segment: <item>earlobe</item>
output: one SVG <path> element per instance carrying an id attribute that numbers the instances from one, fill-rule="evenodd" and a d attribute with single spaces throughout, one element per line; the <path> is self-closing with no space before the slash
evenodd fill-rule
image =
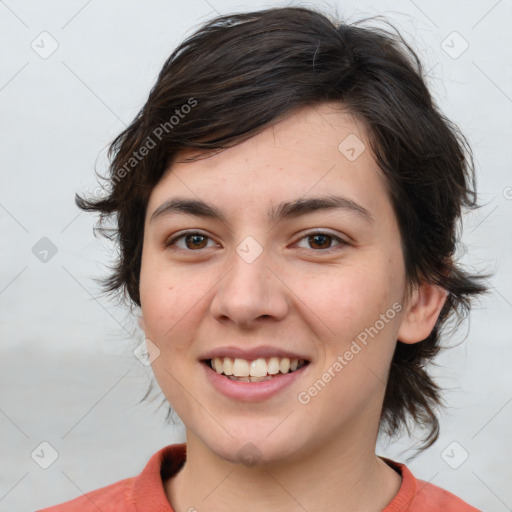
<path id="1" fill-rule="evenodd" d="M 397 336 L 398 340 L 404 343 L 411 344 L 419 342 L 427 338 L 434 327 L 448 296 L 448 292 L 440 286 L 427 283 L 422 283 L 419 287 L 414 290 L 409 301 L 401 324 Z"/>

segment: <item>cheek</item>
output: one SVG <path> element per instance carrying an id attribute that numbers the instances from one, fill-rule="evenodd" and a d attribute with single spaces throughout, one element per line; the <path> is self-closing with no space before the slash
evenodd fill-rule
<path id="1" fill-rule="evenodd" d="M 329 334 L 324 340 L 323 347 L 325 358 L 318 373 L 327 372 L 336 375 L 335 379 L 324 373 L 326 379 L 332 379 L 333 383 L 324 397 L 328 403 L 335 403 L 342 407 L 352 405 L 382 391 L 395 347 L 398 328 L 401 291 L 400 264 L 381 256 L 371 262 L 367 260 L 365 266 L 350 268 L 338 273 L 337 279 L 324 280 L 322 288 L 329 291 L 322 299 L 313 296 L 311 305 L 329 328 Z M 346 391 L 356 389 L 359 393 L 346 395 Z"/>
<path id="2" fill-rule="evenodd" d="M 334 282 L 324 284 L 329 287 L 328 297 L 322 305 L 317 302 L 314 306 L 330 329 L 329 335 L 323 341 L 324 359 L 311 382 L 312 386 L 317 379 L 328 383 L 322 392 L 323 398 L 316 403 L 320 409 L 326 405 L 343 410 L 348 414 L 352 411 L 360 410 L 371 397 L 377 397 L 384 392 L 387 375 L 396 343 L 396 336 L 399 318 L 398 287 L 385 271 L 377 271 L 378 267 L 374 267 L 372 272 L 361 269 L 348 272 Z M 379 406 L 378 399 L 375 406 Z"/>
<path id="3" fill-rule="evenodd" d="M 398 279 L 392 277 L 394 271 L 376 260 L 373 265 L 369 263 L 367 265 L 346 267 L 337 272 L 327 274 L 321 279 L 317 279 L 307 284 L 304 294 L 311 308 L 321 319 L 330 333 L 330 337 L 337 337 L 342 335 L 344 339 L 356 337 L 359 332 L 372 325 L 390 308 L 399 295 Z"/>
<path id="4" fill-rule="evenodd" d="M 149 255 L 142 260 L 140 279 L 140 296 L 142 312 L 144 319 L 146 337 L 154 340 L 160 346 L 168 339 L 183 340 L 183 329 L 195 308 L 200 308 L 200 299 L 202 295 L 200 287 L 196 285 L 198 281 L 188 279 L 183 275 Z"/>

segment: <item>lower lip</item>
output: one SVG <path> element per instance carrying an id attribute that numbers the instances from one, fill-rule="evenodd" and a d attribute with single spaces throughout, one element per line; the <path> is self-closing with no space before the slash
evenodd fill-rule
<path id="1" fill-rule="evenodd" d="M 304 365 L 303 367 L 293 372 L 285 374 L 279 374 L 270 380 L 259 382 L 245 382 L 232 380 L 223 375 L 219 374 L 215 371 L 205 362 L 201 362 L 207 377 L 216 390 L 231 398 L 248 401 L 258 401 L 266 399 L 277 393 L 293 383 L 297 379 L 307 370 L 309 364 Z"/>

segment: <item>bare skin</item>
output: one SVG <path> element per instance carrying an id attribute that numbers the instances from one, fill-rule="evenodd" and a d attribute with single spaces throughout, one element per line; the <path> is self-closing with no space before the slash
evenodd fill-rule
<path id="1" fill-rule="evenodd" d="M 176 512 L 192 510 L 214 512 L 273 510 L 277 512 L 335 510 L 339 512 L 381 512 L 398 493 L 402 477 L 374 453 L 388 372 L 397 339 L 406 344 L 421 341 L 431 332 L 446 297 L 445 290 L 426 284 L 415 288 L 406 301 L 405 271 L 398 226 L 383 176 L 372 156 L 363 127 L 334 104 L 326 103 L 301 110 L 241 144 L 213 156 L 193 162 L 174 162 L 151 193 L 146 214 L 140 285 L 142 324 L 146 336 L 161 352 L 151 366 L 164 395 L 187 427 L 187 461 L 181 470 L 165 483 L 167 497 Z M 305 354 L 310 362 L 300 377 L 278 393 L 262 401 L 244 401 L 225 396 L 209 383 L 200 356 L 210 349 L 229 345 L 246 348 L 270 345 Z M 350 208 L 324 209 L 275 222 L 269 219 L 266 211 L 282 202 L 328 195 L 344 196 L 368 212 L 370 218 Z M 165 201 L 178 197 L 210 202 L 226 215 L 223 220 L 178 213 L 151 216 Z M 383 324 L 382 328 L 335 374 L 332 366 L 364 329 Z M 367 146 L 353 162 L 337 147 L 352 133 Z M 261 248 L 261 254 L 249 264 L 235 249 L 251 236 Z M 332 379 L 305 404 L 297 399 L 330 369 Z M 247 465 L 239 453 L 249 442 L 257 449 L 257 464 Z M 165 245 L 186 230 L 198 234 Z M 328 238 L 314 238 L 320 232 Z"/>

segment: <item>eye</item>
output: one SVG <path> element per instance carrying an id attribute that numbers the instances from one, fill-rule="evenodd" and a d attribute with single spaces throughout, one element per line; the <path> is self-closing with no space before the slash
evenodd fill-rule
<path id="1" fill-rule="evenodd" d="M 167 241 L 165 245 L 167 247 L 172 246 L 176 246 L 180 249 L 185 250 L 189 250 L 202 249 L 206 248 L 205 241 L 210 239 L 208 236 L 202 233 L 193 231 L 182 233 L 182 234 Z M 176 243 L 182 239 L 184 240 L 185 247 Z"/>
<path id="2" fill-rule="evenodd" d="M 188 231 L 190 232 L 185 232 L 169 240 L 165 244 L 166 247 L 175 246 L 182 250 L 189 251 L 193 251 L 207 248 L 207 241 L 212 239 L 206 235 L 200 232 L 194 231 Z M 301 247 L 304 248 L 308 248 L 319 249 L 316 252 L 326 251 L 338 246 L 349 245 L 343 240 L 337 236 L 324 232 L 317 231 L 317 232 L 310 233 L 302 237 L 299 242 L 306 240 L 306 243 L 314 247 Z M 333 241 L 339 242 L 334 246 L 331 245 Z M 179 243 L 183 241 L 184 245 Z"/>
<path id="3" fill-rule="evenodd" d="M 315 248 L 322 250 L 327 250 L 332 249 L 331 242 L 334 240 L 340 242 L 333 247 L 340 245 L 347 245 L 347 243 L 339 237 L 328 233 L 322 232 L 314 232 L 308 234 L 300 239 L 300 241 L 305 240 L 308 244 L 312 245 L 321 246 Z"/>

